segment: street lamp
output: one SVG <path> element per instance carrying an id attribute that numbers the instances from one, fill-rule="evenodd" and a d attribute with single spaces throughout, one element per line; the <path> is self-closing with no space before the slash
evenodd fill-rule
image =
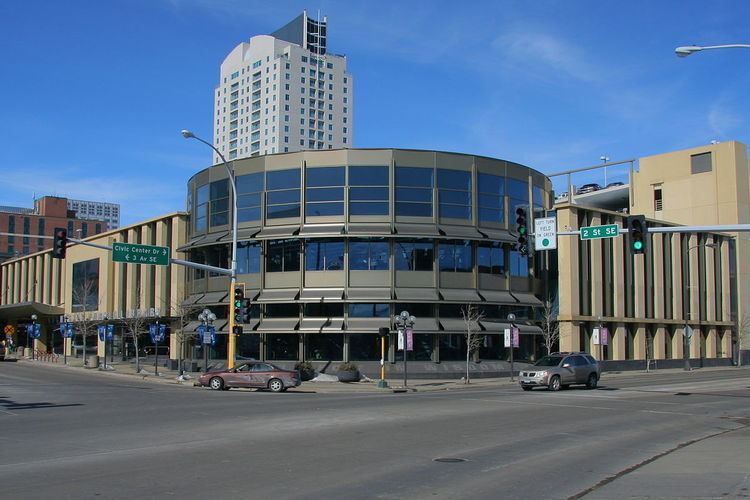
<path id="1" fill-rule="evenodd" d="M 684 370 L 688 371 L 692 370 L 690 363 L 690 347 L 693 330 L 688 324 L 690 315 L 694 312 L 690 311 L 687 313 L 688 317 L 685 322 L 685 326 L 683 330 L 683 352 Z M 686 252 L 688 255 L 688 263 L 689 261 L 689 254 L 690 250 L 702 247 L 711 248 L 717 248 L 719 244 L 712 242 L 690 246 L 689 246 Z M 688 292 L 691 287 L 688 283 L 688 285 L 686 285 Z M 690 298 L 689 295 L 687 298 L 689 303 Z M 683 309 L 685 308 L 685 304 L 683 304 Z"/>
<path id="2" fill-rule="evenodd" d="M 412 334 L 411 330 L 416 321 L 415 316 L 410 315 L 408 311 L 404 310 L 398 315 L 394 316 L 394 322 L 396 325 L 399 338 L 402 340 L 404 367 L 404 388 L 407 389 L 407 368 L 408 346 L 408 339 Z"/>
<path id="3" fill-rule="evenodd" d="M 198 315 L 198 319 L 203 323 L 204 327 L 204 336 L 208 330 L 208 325 L 212 324 L 217 318 L 215 314 L 206 308 Z M 209 344 L 207 344 L 200 339 L 204 352 L 204 374 L 208 369 L 208 354 Z"/>
<path id="4" fill-rule="evenodd" d="M 600 161 L 602 161 L 605 165 L 610 159 L 607 155 L 602 155 L 601 157 L 600 155 Z M 607 182 L 607 168 L 608 167 L 604 166 L 604 184 L 606 188 Z"/>
<path id="5" fill-rule="evenodd" d="M 509 344 L 510 352 L 510 369 L 511 373 L 510 380 L 512 383 L 514 380 L 514 359 L 513 355 L 514 353 L 513 348 L 514 350 L 515 331 L 516 327 L 515 323 L 516 317 L 514 313 L 510 313 L 506 316 L 510 324 L 510 340 Z"/>
<path id="6" fill-rule="evenodd" d="M 676 48 L 675 52 L 678 57 L 686 57 L 694 53 L 699 51 L 716 49 L 737 48 L 750 48 L 750 44 L 731 44 L 727 45 L 707 46 L 698 46 L 694 45 L 688 46 L 681 46 Z"/>
<path id="7" fill-rule="evenodd" d="M 35 313 L 31 315 L 32 325 L 32 329 L 34 332 L 34 337 L 36 334 L 36 327 L 35 327 L 38 317 Z M 31 349 L 32 356 L 32 360 L 36 359 L 35 358 L 35 344 Z M 26 341 L 27 347 L 29 344 L 29 330 L 27 327 L 27 343 Z"/>
<path id="8" fill-rule="evenodd" d="M 228 173 L 233 195 L 232 240 L 231 265 L 230 300 L 233 292 L 236 281 L 236 265 L 237 243 L 237 195 L 235 177 L 232 164 L 232 169 L 224 156 L 219 150 L 210 143 L 200 138 L 190 131 L 184 129 L 180 132 L 185 139 L 194 139 L 208 146 L 215 151 L 222 161 Z M 227 355 L 227 367 L 231 369 L 235 364 L 236 338 L 232 328 L 229 328 L 228 336 Z M 231 306 L 229 306 L 228 315 L 233 326 Z"/>

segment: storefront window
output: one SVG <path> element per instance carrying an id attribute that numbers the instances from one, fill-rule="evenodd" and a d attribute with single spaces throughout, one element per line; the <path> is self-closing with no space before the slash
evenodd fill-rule
<path id="1" fill-rule="evenodd" d="M 306 173 L 306 205 L 305 212 L 306 216 L 332 216 L 343 215 L 344 211 L 343 202 L 344 198 L 345 171 L 344 167 L 320 167 L 318 168 L 307 168 Z"/>
<path id="2" fill-rule="evenodd" d="M 486 274 L 501 275 L 505 274 L 505 252 L 501 243 L 493 242 L 479 242 L 477 250 L 478 272 Z"/>
<path id="3" fill-rule="evenodd" d="M 236 178 L 238 217 L 238 222 L 259 221 L 261 218 L 261 204 L 262 192 L 264 188 L 264 173 L 261 172 L 238 176 Z"/>
<path id="4" fill-rule="evenodd" d="M 488 222 L 500 224 L 504 223 L 504 209 L 505 179 L 504 177 L 488 174 L 478 173 L 478 204 L 479 208 L 478 213 L 480 222 Z"/>
<path id="5" fill-rule="evenodd" d="M 427 168 L 405 167 L 396 167 L 396 215 L 407 216 L 411 216 L 432 217 L 433 169 Z"/>
<path id="6" fill-rule="evenodd" d="M 260 273 L 261 246 L 260 242 L 238 242 L 237 247 L 237 273 L 241 274 Z"/>
<path id="7" fill-rule="evenodd" d="M 343 334 L 304 334 L 306 359 L 312 361 L 339 361 L 343 359 Z"/>
<path id="8" fill-rule="evenodd" d="M 74 263 L 72 269 L 72 312 L 90 311 L 94 311 L 98 309 L 99 301 L 99 258 L 85 261 Z"/>
<path id="9" fill-rule="evenodd" d="M 518 277 L 529 277 L 529 257 L 521 255 L 520 253 L 514 250 L 511 250 L 510 257 L 510 264 L 511 276 Z"/>
<path id="10" fill-rule="evenodd" d="M 266 272 L 292 272 L 300 270 L 300 259 L 301 245 L 299 240 L 294 239 L 288 240 L 272 240 L 267 242 L 266 263 Z"/>
<path id="11" fill-rule="evenodd" d="M 229 190 L 228 179 L 223 179 L 210 183 L 210 225 L 213 227 L 227 225 L 229 222 L 228 212 L 229 214 Z"/>
<path id="12" fill-rule="evenodd" d="M 245 334 L 237 336 L 237 357 L 241 360 L 256 360 L 260 359 L 260 334 Z"/>
<path id="13" fill-rule="evenodd" d="M 336 317 L 343 317 L 344 313 L 344 303 L 308 303 L 304 305 L 304 316 L 307 317 L 329 318 Z"/>
<path id="14" fill-rule="evenodd" d="M 408 351 L 408 360 L 413 361 L 429 361 L 432 359 L 433 345 L 433 334 L 425 334 L 413 333 L 413 351 Z M 398 351 L 397 349 L 395 358 L 397 362 L 399 361 L 403 361 L 403 351 Z"/>
<path id="15" fill-rule="evenodd" d="M 349 358 L 353 361 L 375 361 L 381 359 L 381 339 L 378 334 L 362 333 L 351 333 L 349 336 Z M 386 336 L 386 353 L 388 348 L 388 339 Z"/>
<path id="16" fill-rule="evenodd" d="M 510 212 L 514 218 L 516 211 L 519 207 L 529 210 L 529 201 L 528 182 L 507 178 L 507 190 L 509 198 L 509 206 Z"/>
<path id="17" fill-rule="evenodd" d="M 440 354 L 440 361 L 465 361 L 466 357 L 466 336 L 462 334 L 439 334 Z"/>
<path id="18" fill-rule="evenodd" d="M 266 177 L 266 183 L 267 197 L 266 204 L 267 218 L 271 219 L 282 218 L 290 218 L 299 217 L 300 213 L 300 169 L 288 169 L 283 170 L 267 172 Z"/>
<path id="19" fill-rule="evenodd" d="M 195 215 L 195 232 L 202 232 L 206 230 L 207 226 L 209 195 L 209 184 L 197 188 L 196 192 Z"/>
<path id="20" fill-rule="evenodd" d="M 267 344 L 266 353 L 266 358 L 271 361 L 276 360 L 282 361 L 291 360 L 297 360 L 299 357 L 299 334 L 266 334 L 266 340 Z"/>
<path id="21" fill-rule="evenodd" d="M 440 242 L 438 246 L 439 252 L 439 264 L 441 272 L 472 272 L 473 268 L 472 247 L 470 241 L 466 240 Z"/>
<path id="22" fill-rule="evenodd" d="M 386 303 L 350 303 L 348 306 L 348 313 L 349 317 L 379 317 L 386 318 L 390 316 L 390 305 Z"/>

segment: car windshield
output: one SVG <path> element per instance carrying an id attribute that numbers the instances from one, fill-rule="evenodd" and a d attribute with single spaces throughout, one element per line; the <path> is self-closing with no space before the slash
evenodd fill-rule
<path id="1" fill-rule="evenodd" d="M 546 366 L 550 367 L 559 365 L 562 360 L 562 356 L 545 356 L 536 362 L 534 366 Z"/>

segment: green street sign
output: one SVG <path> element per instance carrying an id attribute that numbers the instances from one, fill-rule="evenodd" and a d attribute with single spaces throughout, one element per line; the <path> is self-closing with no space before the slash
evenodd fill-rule
<path id="1" fill-rule="evenodd" d="M 137 264 L 146 264 L 167 266 L 170 262 L 170 248 L 166 247 L 115 242 L 113 246 L 112 258 L 113 262 L 117 262 Z"/>
<path id="2" fill-rule="evenodd" d="M 620 235 L 619 226 L 615 224 L 606 225 L 583 227 L 580 228 L 580 239 L 585 240 L 616 237 Z"/>

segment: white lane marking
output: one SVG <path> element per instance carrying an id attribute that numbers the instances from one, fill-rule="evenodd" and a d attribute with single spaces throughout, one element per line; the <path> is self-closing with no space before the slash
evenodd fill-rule
<path id="1" fill-rule="evenodd" d="M 525 401 L 497 400 L 495 400 L 476 398 L 461 398 L 466 401 L 478 401 L 507 404 L 518 404 L 535 405 L 544 406 L 565 407 L 586 409 L 590 409 L 614 411 L 620 411 L 620 409 L 611 407 L 602 407 L 582 405 L 563 404 L 553 403 L 548 403 Z"/>
<path id="2" fill-rule="evenodd" d="M 664 414 L 678 415 L 689 416 L 705 416 L 703 415 L 696 415 L 698 414 L 679 412 L 665 411 L 649 410 L 643 409 L 637 411 L 645 413 Z"/>

